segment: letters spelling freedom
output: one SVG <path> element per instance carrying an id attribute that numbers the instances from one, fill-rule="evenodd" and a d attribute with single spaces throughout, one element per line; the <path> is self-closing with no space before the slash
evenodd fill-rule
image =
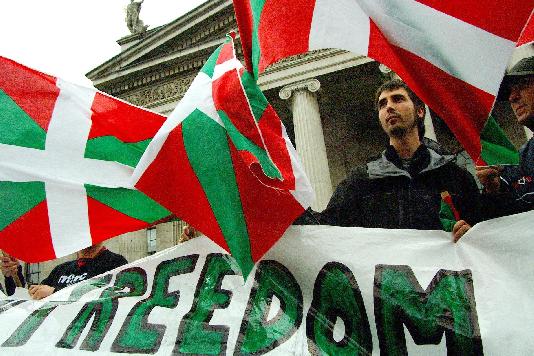
<path id="1" fill-rule="evenodd" d="M 124 267 L 108 274 L 78 284 L 56 294 L 56 300 L 40 302 L 7 299 L 0 302 L 1 353 L 19 355 L 31 350 L 47 350 L 56 354 L 75 354 L 82 350 L 101 353 L 172 354 L 261 354 L 271 351 L 275 354 L 406 354 L 429 353 L 427 347 L 446 349 L 448 354 L 479 355 L 496 351 L 499 323 L 491 318 L 501 319 L 502 328 L 506 327 L 507 313 L 512 319 L 525 312 L 503 309 L 501 315 L 487 312 L 496 306 L 487 288 L 504 289 L 497 283 L 490 287 L 489 280 L 504 281 L 503 276 L 485 276 L 482 271 L 508 271 L 507 265 L 494 269 L 486 263 L 470 265 L 468 261 L 480 259 L 476 254 L 489 236 L 470 236 L 473 245 L 464 244 L 460 253 L 443 232 L 433 231 L 300 227 L 291 229 L 272 253 L 260 262 L 245 285 L 234 260 L 206 238 L 196 239 L 169 251 Z M 532 342 L 516 334 L 513 342 L 517 351 L 526 350 Z M 367 258 L 370 252 L 375 248 L 383 252 L 380 257 Z M 511 300 L 501 308 L 512 308 L 521 305 Z M 367 244 L 372 246 L 369 251 L 358 250 Z M 382 260 L 389 263 L 373 263 L 373 259 Z M 412 264 L 398 263 L 411 258 Z M 339 246 L 327 244 L 337 239 Z M 386 249 L 392 240 L 399 242 Z M 483 329 L 483 325 L 496 329 Z"/>

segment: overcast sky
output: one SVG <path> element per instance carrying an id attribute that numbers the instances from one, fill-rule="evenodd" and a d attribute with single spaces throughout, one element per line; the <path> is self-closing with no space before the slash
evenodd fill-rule
<path id="1" fill-rule="evenodd" d="M 125 21 L 125 9 L 130 0 L 8 0 L 3 2 L 0 11 L 0 55 L 14 60 L 38 70 L 84 86 L 91 86 L 91 82 L 84 76 L 87 72 L 120 52 L 120 47 L 115 41 L 129 34 Z M 144 0 L 140 15 L 141 20 L 152 28 L 168 23 L 201 4 L 207 0 Z"/>

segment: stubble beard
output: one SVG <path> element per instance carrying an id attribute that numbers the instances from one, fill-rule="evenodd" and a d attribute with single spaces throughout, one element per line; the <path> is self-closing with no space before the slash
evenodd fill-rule
<path id="1" fill-rule="evenodd" d="M 391 129 L 389 133 L 390 137 L 399 138 L 401 138 L 405 136 L 408 131 L 408 130 L 406 127 L 402 126 L 396 126 Z"/>
<path id="2" fill-rule="evenodd" d="M 415 128 L 417 128 L 417 126 L 419 118 L 414 114 L 414 117 L 411 125 L 408 126 L 404 125 L 398 125 L 391 128 L 389 132 L 389 136 L 393 138 L 398 138 L 396 139 L 402 138 L 407 135 L 407 133 L 414 129 Z"/>

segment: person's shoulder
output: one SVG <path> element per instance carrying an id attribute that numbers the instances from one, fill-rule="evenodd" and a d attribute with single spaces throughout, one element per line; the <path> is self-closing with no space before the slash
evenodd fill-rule
<path id="1" fill-rule="evenodd" d="M 367 165 L 359 165 L 357 166 L 352 168 L 349 172 L 347 176 L 340 182 L 338 186 L 346 186 L 356 184 L 364 180 L 368 179 L 368 174 Z"/>
<path id="2" fill-rule="evenodd" d="M 125 257 L 122 255 L 106 249 L 103 253 L 102 256 L 104 258 L 108 261 L 117 263 L 121 263 L 119 265 L 127 264 L 128 263 Z"/>
<path id="3" fill-rule="evenodd" d="M 58 270 L 61 270 L 76 264 L 76 260 L 71 260 L 58 264 L 57 266 L 52 269 L 51 273 Z"/>

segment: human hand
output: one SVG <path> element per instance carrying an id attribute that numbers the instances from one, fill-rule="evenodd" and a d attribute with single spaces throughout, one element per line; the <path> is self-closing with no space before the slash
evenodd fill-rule
<path id="1" fill-rule="evenodd" d="M 476 166 L 476 175 L 479 180 L 485 188 L 488 193 L 494 193 L 498 191 L 500 187 L 500 174 L 503 168 L 499 166 Z"/>
<path id="2" fill-rule="evenodd" d="M 453 242 L 455 243 L 472 227 L 464 220 L 460 220 L 455 223 L 452 233 L 453 235 Z"/>
<path id="3" fill-rule="evenodd" d="M 1 259 L 0 270 L 1 268 L 2 274 L 6 277 L 12 277 L 16 276 L 18 271 L 19 261 L 11 256 L 4 253 Z"/>
<path id="4" fill-rule="evenodd" d="M 195 237 L 195 233 L 196 231 L 192 226 L 186 225 L 183 229 L 178 241 L 180 243 L 185 242 Z"/>
<path id="5" fill-rule="evenodd" d="M 35 300 L 39 300 L 45 298 L 54 293 L 55 289 L 55 288 L 52 287 L 47 285 L 31 285 L 28 290 L 30 297 Z"/>

